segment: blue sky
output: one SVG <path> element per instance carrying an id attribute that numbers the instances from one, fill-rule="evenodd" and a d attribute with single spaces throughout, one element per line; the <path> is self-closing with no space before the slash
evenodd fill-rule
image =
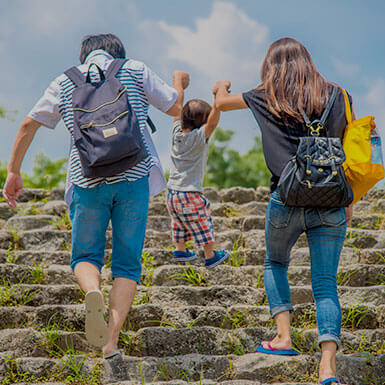
<path id="1" fill-rule="evenodd" d="M 20 123 L 51 81 L 69 67 L 77 63 L 81 38 L 86 34 L 111 32 L 117 34 L 125 44 L 128 57 L 143 61 L 169 83 L 174 69 L 187 70 L 191 75 L 191 86 L 186 93 L 186 98 L 200 97 L 211 102 L 211 88 L 217 79 L 231 79 L 233 93 L 249 90 L 259 83 L 259 69 L 269 44 L 284 35 L 299 39 L 308 48 L 320 72 L 330 80 L 338 83 L 352 94 L 357 116 L 375 115 L 378 127 L 385 139 L 385 24 L 383 20 L 385 13 L 385 2 L 381 0 L 360 1 L 356 0 L 325 0 L 321 2 L 309 0 L 240 0 L 236 1 L 178 0 L 113 0 L 109 1 L 97 0 L 14 0 L 1 5 L 0 26 L 0 105 L 11 110 L 18 110 L 13 122 L 0 120 L 1 139 L 0 146 L 0 161 L 9 159 L 14 138 Z M 33 157 L 40 149 L 53 158 L 66 157 L 68 150 L 69 136 L 61 123 L 54 131 L 41 127 L 25 159 L 23 170 L 31 170 Z M 249 148 L 258 132 L 254 119 L 249 111 L 229 112 L 222 115 L 220 126 L 237 131 L 232 145 L 242 153 Z M 171 119 L 152 109 L 151 116 L 159 128 L 154 139 L 166 169 L 169 163 L 168 156 L 171 127 Z"/>

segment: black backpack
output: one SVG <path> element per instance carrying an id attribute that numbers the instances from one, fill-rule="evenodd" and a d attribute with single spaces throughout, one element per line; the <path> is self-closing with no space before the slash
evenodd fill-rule
<path id="1" fill-rule="evenodd" d="M 279 179 L 278 187 L 281 199 L 284 204 L 288 206 L 309 207 L 323 207 L 327 208 L 340 207 L 347 207 L 353 200 L 353 193 L 346 179 L 342 165 L 345 160 L 345 155 L 340 138 L 336 137 L 328 138 L 328 133 L 325 123 L 336 97 L 337 89 L 334 87 L 330 100 L 320 120 L 311 121 L 303 111 L 303 115 L 306 125 L 310 131 L 310 136 L 300 138 L 300 142 L 295 156 L 286 165 Z M 325 129 L 327 137 L 320 137 L 320 131 Z"/>
<path id="2" fill-rule="evenodd" d="M 142 136 L 136 115 L 128 100 L 126 87 L 117 79 L 116 75 L 126 61 L 125 59 L 115 59 L 108 67 L 105 73 L 94 63 L 90 65 L 86 77 L 81 73 L 77 67 L 73 67 L 63 73 L 76 85 L 72 95 L 72 99 L 74 118 L 74 144 L 78 150 L 82 169 L 82 175 L 89 178 L 96 177 L 109 177 L 123 172 L 139 163 L 147 156 L 147 151 L 143 142 Z M 90 83 L 90 68 L 95 65 L 99 73 L 100 81 L 96 83 Z M 154 129 L 151 121 L 150 126 Z"/>

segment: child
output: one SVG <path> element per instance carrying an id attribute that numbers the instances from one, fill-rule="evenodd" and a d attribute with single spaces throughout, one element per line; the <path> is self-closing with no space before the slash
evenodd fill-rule
<path id="1" fill-rule="evenodd" d="M 203 247 L 205 256 L 205 266 L 211 269 L 229 258 L 228 250 L 221 250 L 217 251 L 213 249 L 214 241 L 214 230 L 210 210 L 210 204 L 203 194 L 203 179 L 208 156 L 208 141 L 217 126 L 220 116 L 220 112 L 215 106 L 211 107 L 207 102 L 199 99 L 192 99 L 183 106 L 184 90 L 189 85 L 189 75 L 181 71 L 174 71 L 173 86 L 178 90 L 178 101 L 181 107 L 181 116 L 174 119 L 172 138 L 171 158 L 172 162 L 168 184 L 167 206 L 172 220 L 172 231 L 176 249 L 173 253 L 173 262 L 190 262 L 197 258 L 195 253 L 186 248 L 186 241 L 194 239 L 197 245 Z"/>

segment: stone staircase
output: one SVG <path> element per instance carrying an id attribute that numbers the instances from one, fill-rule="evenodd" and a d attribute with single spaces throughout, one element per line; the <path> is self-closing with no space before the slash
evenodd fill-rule
<path id="1" fill-rule="evenodd" d="M 124 369 L 117 374 L 97 351 L 87 344 L 84 334 L 84 295 L 76 284 L 70 267 L 70 226 L 62 190 L 24 190 L 16 210 L 10 209 L 5 202 L 0 203 L 0 383 L 4 385 L 41 383 L 54 384 L 186 384 L 317 384 L 317 366 L 320 356 L 316 343 L 315 309 L 310 284 L 309 256 L 305 236 L 299 239 L 292 253 L 289 275 L 294 311 L 292 321 L 294 346 L 301 354 L 296 357 L 280 357 L 261 355 L 254 352 L 261 341 L 274 337 L 274 327 L 269 317 L 266 297 L 263 286 L 264 234 L 264 218 L 269 195 L 267 188 L 255 189 L 234 188 L 218 191 L 208 187 L 205 193 L 212 203 L 212 210 L 218 246 L 228 248 L 233 253 L 229 262 L 212 270 L 203 268 L 203 256 L 193 265 L 171 265 L 171 247 L 170 223 L 163 194 L 152 200 L 143 257 L 143 278 L 120 339 L 121 347 L 125 352 Z M 373 190 L 355 206 L 353 223 L 349 229 L 341 258 L 338 280 L 343 316 L 342 348 L 337 358 L 338 374 L 343 383 L 351 385 L 385 385 L 385 190 Z M 102 286 L 107 296 L 111 283 L 110 262 L 111 234 L 109 230 L 107 240 L 106 267 L 103 271 Z"/>

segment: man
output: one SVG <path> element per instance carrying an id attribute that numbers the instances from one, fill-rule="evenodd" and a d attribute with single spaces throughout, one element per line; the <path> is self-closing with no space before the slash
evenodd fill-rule
<path id="1" fill-rule="evenodd" d="M 71 266 L 82 290 L 86 293 L 86 335 L 89 342 L 98 347 L 103 347 L 104 357 L 110 358 L 120 353 L 117 346 L 119 334 L 133 300 L 141 272 L 141 257 L 147 221 L 149 197 L 158 193 L 166 186 L 158 156 L 146 126 L 146 122 L 149 103 L 170 116 L 179 116 L 181 111 L 179 100 L 183 87 L 188 81 L 188 75 L 178 70 L 175 76 L 175 88 L 171 88 L 165 83 L 143 63 L 129 59 L 124 64 L 116 76 L 125 87 L 128 99 L 136 115 L 147 152 L 147 157 L 135 166 L 118 175 L 102 178 L 87 178 L 82 175 L 79 153 L 73 141 L 74 115 L 72 108 L 72 95 L 76 86 L 64 73 L 52 82 L 22 124 L 16 137 L 8 170 L 8 175 L 3 194 L 10 207 L 16 207 L 16 199 L 21 193 L 23 185 L 20 170 L 24 156 L 38 128 L 42 125 L 53 129 L 62 118 L 71 136 L 71 144 L 65 197 L 70 209 L 72 224 L 72 251 Z M 89 71 L 91 75 L 91 82 L 98 81 L 100 76 L 94 63 L 105 72 L 115 58 L 125 58 L 125 51 L 121 41 L 111 34 L 85 36 L 81 45 L 80 59 L 81 65 L 77 67 L 84 75 Z M 106 232 L 110 219 L 113 231 L 112 270 L 113 283 L 110 295 L 110 308 L 108 329 L 104 319 L 104 302 L 100 287 L 100 272 L 103 266 Z"/>

